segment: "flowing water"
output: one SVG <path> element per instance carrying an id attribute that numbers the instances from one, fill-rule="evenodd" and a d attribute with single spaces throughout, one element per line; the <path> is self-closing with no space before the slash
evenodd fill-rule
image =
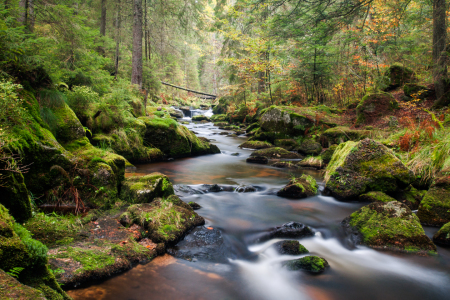
<path id="1" fill-rule="evenodd" d="M 236 147 L 246 138 L 218 135 L 223 131 L 209 123 L 186 125 L 198 135 L 210 139 L 222 150 L 221 154 L 203 156 L 138 166 L 129 175 L 142 175 L 157 171 L 167 174 L 175 185 L 188 185 L 194 189 L 201 189 L 201 184 L 254 185 L 258 191 L 248 193 L 226 192 L 195 194 L 179 193 L 185 202 L 195 201 L 203 207 L 196 212 L 206 219 L 206 226 L 222 230 L 226 242 L 233 251 L 226 262 L 185 261 L 166 254 L 145 265 L 140 265 L 123 274 L 89 287 L 70 291 L 70 295 L 75 299 L 253 299 L 279 300 L 286 299 L 450 299 L 450 249 L 438 247 L 439 256 L 425 257 L 380 252 L 364 247 L 354 248 L 348 245 L 346 238 L 341 233 L 339 222 L 365 204 L 340 202 L 333 198 L 319 195 L 301 200 L 290 200 L 278 197 L 274 193 L 287 183 L 291 171 L 263 165 L 248 164 L 244 161 L 252 151 Z M 255 235 L 271 227 L 281 225 L 289 221 L 295 221 L 308 225 L 316 231 L 315 236 L 299 240 L 311 253 L 326 258 L 331 267 L 322 274 L 316 276 L 301 272 L 289 272 L 281 267 L 281 262 L 298 257 L 279 255 L 272 246 L 278 239 L 256 244 L 252 240 Z M 323 180 L 320 173 L 315 171 L 303 171 L 315 177 L 323 189 Z M 432 236 L 438 228 L 425 228 L 428 235 Z"/>

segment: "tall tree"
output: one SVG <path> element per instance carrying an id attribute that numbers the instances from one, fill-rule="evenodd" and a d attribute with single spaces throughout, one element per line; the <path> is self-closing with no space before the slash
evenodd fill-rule
<path id="1" fill-rule="evenodd" d="M 134 4 L 133 33 L 133 38 L 132 61 L 132 68 L 131 83 L 139 85 L 140 88 L 142 88 L 143 67 L 142 62 L 142 40 L 143 36 L 142 31 L 142 18 L 143 14 L 142 5 L 142 0 L 134 0 Z"/>
<path id="2" fill-rule="evenodd" d="M 101 17 L 100 30 L 100 34 L 103 36 L 105 36 L 106 32 L 106 12 L 107 14 L 106 4 L 107 0 L 101 0 Z"/>
<path id="3" fill-rule="evenodd" d="M 448 80 L 447 71 L 448 56 L 446 52 L 447 31 L 446 14 L 446 9 L 447 5 L 446 0 L 433 0 L 433 46 L 432 50 L 433 60 L 433 76 L 437 100 L 434 106 L 439 107 L 447 105 L 450 103 L 449 87 Z"/>

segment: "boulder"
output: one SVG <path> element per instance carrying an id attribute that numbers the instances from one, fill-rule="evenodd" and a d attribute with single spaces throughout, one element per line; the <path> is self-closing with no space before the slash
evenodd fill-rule
<path id="1" fill-rule="evenodd" d="M 294 240 L 284 240 L 286 241 L 281 241 L 274 244 L 274 246 L 278 252 L 279 253 L 285 255 L 300 255 L 309 253 L 309 251 L 301 244 L 298 241 Z"/>
<path id="2" fill-rule="evenodd" d="M 371 191 L 371 192 L 366 193 L 359 196 L 359 200 L 365 202 L 385 202 L 398 201 L 382 192 L 375 191 Z"/>
<path id="3" fill-rule="evenodd" d="M 344 228 L 349 235 L 353 243 L 365 245 L 372 248 L 380 250 L 390 250 L 392 251 L 425 254 L 432 254 L 436 253 L 436 247 L 427 235 L 420 224 L 418 217 L 405 205 L 397 201 L 389 202 L 375 202 L 363 207 L 343 220 L 342 224 Z"/>
<path id="4" fill-rule="evenodd" d="M 450 222 L 450 180 L 447 174 L 446 176 L 442 176 L 436 179 L 421 201 L 419 206 L 417 215 L 422 223 L 426 225 L 435 226 L 441 226 L 446 223 Z"/>
<path id="5" fill-rule="evenodd" d="M 415 188 L 412 185 L 401 191 L 396 193 L 393 195 L 396 200 L 407 205 L 411 210 L 416 210 L 418 209 L 421 202 L 427 192 L 426 190 L 419 190 Z"/>
<path id="6" fill-rule="evenodd" d="M 270 148 L 264 149 L 254 151 L 250 156 L 250 157 L 254 157 L 261 156 L 271 159 L 281 159 L 279 158 L 292 159 L 301 158 L 302 156 L 296 153 L 293 153 L 279 147 L 274 147 Z"/>
<path id="7" fill-rule="evenodd" d="M 261 149 L 272 148 L 273 146 L 272 144 L 264 141 L 247 141 L 238 146 L 240 148 L 257 149 L 255 150 Z"/>
<path id="8" fill-rule="evenodd" d="M 232 123 L 241 123 L 245 121 L 247 122 L 251 122 L 251 120 L 247 120 L 250 116 L 249 117 L 250 110 L 247 106 L 243 105 L 239 107 L 239 109 L 233 112 L 228 113 L 227 116 L 227 117 L 231 124 Z"/>
<path id="9" fill-rule="evenodd" d="M 174 109 L 172 108 L 168 110 L 168 111 L 170 115 L 170 116 L 174 117 L 178 119 L 183 118 L 184 116 L 183 112 L 180 110 Z"/>
<path id="10" fill-rule="evenodd" d="M 275 141 L 275 145 L 276 147 L 280 147 L 289 151 L 292 151 L 298 148 L 299 146 L 297 142 L 293 139 L 278 139 L 276 140 Z"/>
<path id="11" fill-rule="evenodd" d="M 450 222 L 448 223 L 447 223 L 438 231 L 434 234 L 433 238 L 433 242 L 440 245 L 445 246 L 450 246 Z"/>
<path id="12" fill-rule="evenodd" d="M 198 203 L 191 201 L 192 202 L 188 202 L 188 204 L 193 210 L 197 210 L 201 208 L 201 207 Z"/>
<path id="13" fill-rule="evenodd" d="M 252 131 L 253 131 L 260 127 L 259 123 L 254 123 L 250 125 L 246 128 L 246 132 L 249 133 Z"/>
<path id="14" fill-rule="evenodd" d="M 314 235 L 313 231 L 307 226 L 303 224 L 296 222 L 291 221 L 291 222 L 286 223 L 281 226 L 270 229 L 269 232 L 263 234 L 257 241 L 261 242 L 269 240 L 275 238 L 300 238 L 312 236 Z"/>
<path id="15" fill-rule="evenodd" d="M 357 124 L 368 124 L 374 122 L 378 120 L 382 117 L 386 115 L 392 114 L 395 109 L 398 109 L 398 103 L 392 95 L 388 93 L 379 93 L 375 94 L 370 94 L 363 97 L 361 101 L 356 110 L 357 114 Z"/>
<path id="16" fill-rule="evenodd" d="M 68 105 L 64 103 L 65 104 L 59 107 L 54 107 L 52 110 L 56 118 L 56 125 L 55 123 L 56 132 L 55 136 L 59 143 L 64 144 L 74 141 L 86 136 L 83 126 L 79 120 L 76 115 Z"/>
<path id="17" fill-rule="evenodd" d="M 326 183 L 326 189 L 339 200 L 355 198 L 362 194 L 372 191 L 378 191 L 387 193 L 397 191 L 408 186 L 415 178 L 413 174 L 393 153 L 390 149 L 380 143 L 369 139 L 358 142 L 349 141 L 338 146 L 335 151 L 331 160 L 326 169 L 325 179 Z"/>
<path id="18" fill-rule="evenodd" d="M 148 175 L 142 176 L 135 176 L 126 178 L 122 183 L 121 193 L 120 195 L 121 199 L 129 203 L 148 203 L 152 202 L 155 198 L 162 197 L 167 197 L 174 194 L 174 190 L 172 185 L 170 181 L 167 176 L 161 173 L 156 172 Z"/>
<path id="19" fill-rule="evenodd" d="M 196 115 L 192 117 L 192 121 L 210 121 L 210 120 L 207 116 L 203 115 Z"/>
<path id="20" fill-rule="evenodd" d="M 313 139 L 305 139 L 298 148 L 298 152 L 304 155 L 311 155 L 315 156 L 320 154 L 322 152 L 322 148 L 321 144 L 317 142 Z"/>
<path id="21" fill-rule="evenodd" d="M 253 186 L 249 185 L 243 185 L 236 187 L 235 191 L 238 193 L 243 193 L 256 192 L 257 190 L 257 188 Z"/>
<path id="22" fill-rule="evenodd" d="M 427 88 L 427 87 L 416 84 L 410 83 L 404 85 L 403 89 L 405 96 L 410 97 L 411 101 L 414 98 L 418 99 L 423 100 L 433 95 L 434 91 Z"/>
<path id="23" fill-rule="evenodd" d="M 31 205 L 30 200 L 28 195 L 28 191 L 24 183 L 24 179 L 21 173 L 4 172 L 8 175 L 1 183 L 0 188 L 0 204 L 4 205 L 8 209 L 10 213 L 18 222 L 23 223 L 28 220 L 32 216 Z"/>
<path id="24" fill-rule="evenodd" d="M 391 66 L 390 66 L 386 72 L 385 71 L 385 75 L 388 79 L 388 86 L 385 90 L 392 90 L 398 87 L 402 86 L 406 83 L 408 83 L 416 81 L 415 73 L 410 69 L 401 65 L 396 64 Z"/>
<path id="25" fill-rule="evenodd" d="M 299 259 L 289 261 L 284 264 L 287 269 L 292 271 L 303 270 L 316 274 L 322 273 L 329 267 L 329 263 L 323 258 L 316 256 L 306 256 Z"/>
<path id="26" fill-rule="evenodd" d="M 334 153 L 337 147 L 337 145 L 335 144 L 332 145 L 328 147 L 330 148 L 324 149 L 326 150 L 321 153 L 322 160 L 324 164 L 328 164 L 331 160 Z"/>
<path id="27" fill-rule="evenodd" d="M 304 174 L 300 177 L 291 179 L 287 185 L 284 188 L 277 192 L 277 196 L 296 199 L 304 198 L 316 195 L 318 189 L 318 185 L 313 177 L 309 175 Z"/>
<path id="28" fill-rule="evenodd" d="M 6 299 L 10 300 L 17 299 L 27 299 L 44 300 L 48 300 L 41 291 L 22 284 L 15 278 L 9 275 L 0 269 L 0 299 Z"/>
<path id="29" fill-rule="evenodd" d="M 371 132 L 370 130 L 362 130 L 350 129 L 349 127 L 341 126 L 337 126 L 339 127 L 330 128 L 323 132 L 319 139 L 324 147 L 330 147 L 334 144 L 338 145 L 347 141 L 359 141 L 366 138 L 370 136 Z"/>
<path id="30" fill-rule="evenodd" d="M 216 122 L 222 122 L 227 123 L 228 120 L 226 114 L 215 114 L 210 117 L 211 121 Z"/>

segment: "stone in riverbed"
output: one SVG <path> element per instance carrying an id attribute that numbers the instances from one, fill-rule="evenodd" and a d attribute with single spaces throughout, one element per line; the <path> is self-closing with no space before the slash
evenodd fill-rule
<path id="1" fill-rule="evenodd" d="M 397 201 L 397 200 L 389 196 L 384 193 L 376 191 L 372 191 L 372 192 L 367 193 L 359 196 L 359 200 L 365 202 L 386 202 Z"/>
<path id="2" fill-rule="evenodd" d="M 419 206 L 418 213 L 417 215 L 422 223 L 427 225 L 436 226 L 441 226 L 446 223 L 450 222 L 450 179 L 448 175 L 437 178 L 428 191 L 425 195 Z"/>
<path id="3" fill-rule="evenodd" d="M 433 238 L 433 242 L 440 245 L 445 246 L 450 246 L 450 222 L 448 223 L 446 223 L 439 231 L 434 234 Z"/>
<path id="4" fill-rule="evenodd" d="M 309 175 L 303 174 L 301 177 L 292 179 L 290 181 L 286 186 L 277 193 L 278 196 L 283 197 L 297 199 L 304 198 L 316 195 L 318 189 L 318 185 L 313 177 Z"/>
<path id="5" fill-rule="evenodd" d="M 298 241 L 294 240 L 288 240 L 284 241 L 281 241 L 274 244 L 275 247 L 280 254 L 291 255 L 299 255 L 309 253 L 309 251 L 301 244 Z"/>
<path id="6" fill-rule="evenodd" d="M 268 158 L 263 156 L 251 156 L 245 160 L 247 161 L 245 162 L 249 163 L 266 164 L 268 164 Z"/>
<path id="7" fill-rule="evenodd" d="M 121 199 L 126 201 L 130 203 L 147 203 L 152 202 L 154 198 L 159 197 L 167 197 L 174 194 L 174 190 L 172 185 L 170 181 L 167 176 L 161 173 L 156 172 L 148 175 L 142 176 L 138 176 L 128 177 L 122 184 L 121 195 Z"/>
<path id="8" fill-rule="evenodd" d="M 400 252 L 427 254 L 436 254 L 436 247 L 430 239 L 426 235 L 420 223 L 418 218 L 406 205 L 397 201 L 385 202 L 375 202 L 361 208 L 342 221 L 342 225 L 350 237 L 354 244 L 361 244 L 379 250 L 388 250 Z"/>
<path id="9" fill-rule="evenodd" d="M 317 274 L 322 273 L 329 267 L 329 264 L 324 258 L 316 256 L 306 256 L 299 259 L 289 261 L 285 263 L 285 265 L 287 269 L 292 271 L 303 270 L 313 273 Z"/>
<path id="10" fill-rule="evenodd" d="M 282 158 L 287 159 L 291 159 L 302 158 L 302 156 L 296 153 L 293 153 L 279 147 L 274 147 L 270 148 L 264 149 L 254 151 L 250 156 L 250 157 L 254 157 L 261 156 L 266 157 L 270 159 L 278 159 Z"/>
<path id="11" fill-rule="evenodd" d="M 303 224 L 296 222 L 290 222 L 286 223 L 279 227 L 272 228 L 269 232 L 262 235 L 258 240 L 260 242 L 266 241 L 273 238 L 299 238 L 313 236 L 314 234 L 312 230 L 307 226 Z"/>
<path id="12" fill-rule="evenodd" d="M 318 155 L 322 152 L 322 148 L 321 144 L 312 139 L 308 139 L 304 141 L 303 141 L 301 145 L 298 148 L 298 152 L 304 155 Z"/>
<path id="13" fill-rule="evenodd" d="M 243 148 L 254 149 L 258 150 L 261 149 L 272 148 L 273 146 L 271 143 L 263 141 L 247 141 L 240 145 L 239 144 L 239 148 Z"/>
<path id="14" fill-rule="evenodd" d="M 201 207 L 198 203 L 191 201 L 192 202 L 188 202 L 188 204 L 193 210 L 197 210 L 201 208 Z"/>

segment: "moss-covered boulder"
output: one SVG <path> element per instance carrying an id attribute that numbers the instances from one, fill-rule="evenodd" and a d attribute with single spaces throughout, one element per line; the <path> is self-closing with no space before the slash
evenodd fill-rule
<path id="1" fill-rule="evenodd" d="M 359 200 L 365 202 L 385 202 L 398 201 L 382 192 L 375 191 L 371 191 L 371 192 L 366 193 L 359 196 Z"/>
<path id="2" fill-rule="evenodd" d="M 274 244 L 275 249 L 281 254 L 286 255 L 300 255 L 305 254 L 310 252 L 301 244 L 298 241 L 294 240 L 284 240 L 286 241 L 281 241 Z"/>
<path id="3" fill-rule="evenodd" d="M 318 155 L 322 152 L 322 148 L 321 144 L 317 142 L 313 139 L 305 139 L 298 148 L 298 152 L 304 155 Z"/>
<path id="4" fill-rule="evenodd" d="M 70 299 L 57 283 L 54 276 L 49 270 L 47 264 L 47 253 L 48 249 L 41 243 L 31 238 L 31 234 L 23 227 L 19 224 L 15 223 L 14 219 L 9 215 L 7 210 L 0 204 L 0 269 L 7 272 L 16 270 L 18 274 L 18 279 L 21 283 L 29 286 L 42 292 L 47 299 Z"/>
<path id="5" fill-rule="evenodd" d="M 260 124 L 262 129 L 267 132 L 277 132 L 283 134 L 287 137 L 289 136 L 293 137 L 294 136 L 303 135 L 306 130 L 316 125 L 322 125 L 332 127 L 334 127 L 339 118 L 335 115 L 333 115 L 329 109 L 323 106 L 313 107 L 274 106 L 272 106 L 261 112 Z"/>
<path id="6" fill-rule="evenodd" d="M 226 114 L 215 114 L 211 116 L 210 119 L 213 122 L 227 122 L 228 120 Z"/>
<path id="7" fill-rule="evenodd" d="M 200 139 L 192 132 L 184 126 L 180 125 L 175 121 L 171 119 L 155 117 L 141 117 L 140 119 L 144 121 L 146 125 L 146 131 L 144 137 L 144 142 L 152 146 L 161 150 L 166 155 L 172 157 L 184 157 L 196 155 L 220 153 L 218 147 Z"/>
<path id="8" fill-rule="evenodd" d="M 397 64 L 393 64 L 395 65 L 390 66 L 386 72 L 385 73 L 386 78 L 387 76 L 388 82 L 388 86 L 387 90 L 391 90 L 401 86 L 405 84 L 406 83 L 408 83 L 416 81 L 415 73 L 410 69 L 401 65 Z"/>
<path id="9" fill-rule="evenodd" d="M 276 147 L 280 147 L 289 151 L 292 151 L 298 149 L 299 145 L 294 139 L 276 139 L 275 141 L 275 145 Z"/>
<path id="10" fill-rule="evenodd" d="M 356 110 L 357 114 L 357 124 L 368 124 L 374 122 L 378 120 L 383 116 L 387 115 L 392 114 L 395 109 L 398 109 L 398 103 L 392 95 L 388 93 L 379 93 L 375 94 L 370 94 L 363 97 L 361 101 Z"/>
<path id="11" fill-rule="evenodd" d="M 405 205 L 397 201 L 389 202 L 375 202 L 363 207 L 346 218 L 342 223 L 343 226 L 351 237 L 354 243 L 365 245 L 378 250 L 388 250 L 402 252 L 427 254 L 428 253 L 436 253 L 436 247 L 424 231 L 417 216 Z"/>
<path id="12" fill-rule="evenodd" d="M 210 121 L 210 120 L 207 116 L 203 115 L 196 115 L 192 117 L 192 121 Z"/>
<path id="13" fill-rule="evenodd" d="M 406 187 L 415 179 L 412 172 L 385 146 L 375 141 L 368 139 L 357 142 L 349 141 L 338 146 L 335 151 L 331 160 L 326 169 L 326 187 L 337 199 L 348 199 L 355 198 L 362 194 L 372 191 L 378 191 L 387 193 L 396 191 Z"/>
<path id="14" fill-rule="evenodd" d="M 56 133 L 55 137 L 61 144 L 65 144 L 78 139 L 82 138 L 86 135 L 83 126 L 80 121 L 72 110 L 65 102 L 63 106 L 53 108 L 53 111 L 56 117 L 56 121 L 55 128 Z"/>
<path id="15" fill-rule="evenodd" d="M 405 189 L 396 193 L 393 195 L 396 200 L 406 205 L 412 210 L 417 210 L 427 191 L 425 190 L 419 190 L 415 188 L 411 185 Z"/>
<path id="16" fill-rule="evenodd" d="M 231 124 L 232 123 L 236 123 L 251 122 L 252 117 L 250 116 L 249 115 L 250 110 L 247 106 L 243 105 L 236 110 L 237 111 L 227 113 L 227 117 Z"/>
<path id="17" fill-rule="evenodd" d="M 434 234 L 433 238 L 433 242 L 440 245 L 445 246 L 450 246 L 450 222 L 448 223 L 447 223 L 438 231 Z"/>
<path id="18" fill-rule="evenodd" d="M 255 150 L 271 148 L 274 146 L 271 143 L 263 141 L 247 141 L 238 146 L 240 148 L 257 149 Z"/>
<path id="19" fill-rule="evenodd" d="M 183 112 L 181 110 L 177 110 L 173 108 L 169 108 L 168 111 L 171 117 L 174 117 L 178 119 L 183 118 L 184 116 Z"/>
<path id="20" fill-rule="evenodd" d="M 47 300 L 44 295 L 41 291 L 22 284 L 18 280 L 4 272 L 4 271 L 0 269 L 0 299 L 6 299 L 10 300 L 17 299 L 28 299 L 43 300 Z"/>
<path id="21" fill-rule="evenodd" d="M 341 126 L 337 126 L 339 127 L 330 128 L 323 132 L 320 138 L 321 143 L 325 147 L 329 147 L 334 144 L 338 145 L 344 142 L 349 141 L 359 141 L 366 138 L 370 136 L 371 132 L 370 130 L 362 130 L 350 129 L 349 127 Z"/>
<path id="22" fill-rule="evenodd" d="M 258 122 L 256 122 L 250 125 L 246 128 L 246 132 L 249 133 L 259 128 L 259 126 L 260 126 Z"/>
<path id="23" fill-rule="evenodd" d="M 2 185 L 0 187 L 0 204 L 4 205 L 8 209 L 10 213 L 18 222 L 22 223 L 29 219 L 32 216 L 31 207 L 28 191 L 24 183 L 24 179 L 22 174 L 18 173 L 6 172 L 6 178 L 2 181 Z"/>
<path id="24" fill-rule="evenodd" d="M 149 203 L 158 197 L 167 197 L 174 194 L 174 190 L 172 185 L 168 177 L 161 173 L 156 172 L 148 175 L 142 176 L 135 176 L 126 178 L 122 185 L 120 197 L 129 203 Z"/>
<path id="25" fill-rule="evenodd" d="M 427 225 L 434 226 L 441 226 L 446 223 L 450 222 L 450 180 L 447 175 L 437 178 L 425 195 L 419 206 L 417 215 L 422 223 Z"/>
<path id="26" fill-rule="evenodd" d="M 289 198 L 298 199 L 304 198 L 316 195 L 318 189 L 318 185 L 313 177 L 309 175 L 304 174 L 300 177 L 291 179 L 287 185 L 284 188 L 277 192 L 277 196 Z"/>
<path id="27" fill-rule="evenodd" d="M 335 144 L 330 146 L 321 153 L 322 160 L 324 164 L 328 164 L 331 160 L 334 153 L 337 148 L 337 145 Z"/>
<path id="28" fill-rule="evenodd" d="M 251 156 L 248 158 L 246 160 L 247 163 L 251 163 L 264 164 L 268 164 L 268 158 L 264 156 L 256 155 L 258 156 Z"/>
<path id="29" fill-rule="evenodd" d="M 329 267 L 329 263 L 323 258 L 316 256 L 306 256 L 299 259 L 289 261 L 285 263 L 285 267 L 289 270 L 294 271 L 303 270 L 316 274 L 322 273 Z"/>
<path id="30" fill-rule="evenodd" d="M 404 85 L 403 89 L 405 96 L 412 98 L 420 99 L 422 100 L 427 98 L 433 95 L 433 91 L 424 86 L 423 86 L 416 84 L 410 83 Z"/>
<path id="31" fill-rule="evenodd" d="M 147 230 L 149 238 L 156 243 L 163 243 L 167 246 L 176 244 L 186 233 L 194 227 L 204 224 L 204 219 L 200 216 L 187 204 L 174 195 L 172 195 L 165 199 L 155 199 L 152 203 L 142 204 L 136 204 L 129 207 L 127 211 L 130 215 L 133 222 L 142 226 Z"/>
<path id="32" fill-rule="evenodd" d="M 301 158 L 302 156 L 296 153 L 293 153 L 279 147 L 273 147 L 271 148 L 263 149 L 254 151 L 250 156 L 251 157 L 263 156 L 269 159 L 278 159 L 282 158 L 291 159 Z"/>

